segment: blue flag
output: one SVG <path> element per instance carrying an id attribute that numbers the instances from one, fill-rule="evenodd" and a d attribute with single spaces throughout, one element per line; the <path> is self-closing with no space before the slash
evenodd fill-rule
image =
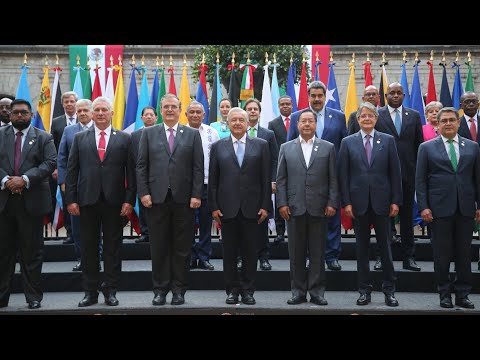
<path id="1" fill-rule="evenodd" d="M 426 124 L 424 105 L 424 102 L 421 90 L 420 85 L 418 70 L 418 62 L 414 67 L 414 75 L 412 84 L 411 97 L 411 108 L 418 111 L 420 114 L 422 125 Z"/>
<path id="2" fill-rule="evenodd" d="M 147 68 L 144 66 L 140 68 L 138 68 L 143 70 L 143 74 L 140 92 L 140 94 L 136 111 L 135 130 L 137 130 L 143 127 L 144 126 L 143 122 L 141 118 L 143 109 L 150 104 L 148 84 L 147 81 Z"/>
<path id="3" fill-rule="evenodd" d="M 273 71 L 271 87 L 271 91 L 272 105 L 275 117 L 276 116 L 280 116 L 280 111 L 278 106 L 278 102 L 280 97 L 280 93 L 278 84 L 277 71 L 278 64 L 274 64 L 273 67 Z"/>
<path id="4" fill-rule="evenodd" d="M 329 66 L 329 76 L 328 81 L 326 98 L 326 102 L 325 106 L 341 111 L 340 101 L 339 99 L 335 76 L 334 73 L 333 67 L 336 63 L 330 63 Z"/>
<path id="5" fill-rule="evenodd" d="M 320 81 L 319 72 L 320 72 L 320 68 L 319 68 L 322 63 L 320 60 L 318 61 L 316 61 L 315 66 L 315 74 L 314 81 Z"/>
<path id="6" fill-rule="evenodd" d="M 442 64 L 443 68 L 443 74 L 441 88 L 440 97 L 440 101 L 444 107 L 451 107 L 452 105 L 452 100 L 447 79 L 446 69 L 446 65 Z"/>
<path id="7" fill-rule="evenodd" d="M 411 107 L 411 100 L 409 91 L 408 82 L 406 71 L 406 63 L 405 63 L 401 65 L 402 69 L 401 81 L 400 82 L 404 90 L 405 97 L 402 105 L 406 107 Z"/>
<path id="8" fill-rule="evenodd" d="M 138 93 L 136 85 L 135 69 L 138 71 L 136 67 L 132 67 L 128 96 L 126 104 L 124 120 L 123 125 L 123 130 L 128 133 L 132 133 L 134 131 L 136 119 L 136 114 L 138 106 Z"/>
<path id="9" fill-rule="evenodd" d="M 196 96 L 196 101 L 200 102 L 203 106 L 204 107 L 205 115 L 203 121 L 203 123 L 208 124 L 209 118 L 209 107 L 207 95 L 206 90 L 206 82 L 204 70 L 201 70 L 201 73 L 198 85 Z"/>
<path id="10" fill-rule="evenodd" d="M 76 73 L 74 85 L 73 90 L 77 95 L 79 99 L 83 99 L 84 97 L 82 84 L 81 79 L 81 68 L 79 67 L 75 67 L 74 70 Z"/>
<path id="11" fill-rule="evenodd" d="M 455 61 L 452 66 L 457 68 L 455 77 L 452 95 L 452 106 L 458 110 L 460 110 L 460 98 L 463 94 L 463 88 L 461 80 L 460 71 L 460 64 L 456 64 Z"/>
<path id="12" fill-rule="evenodd" d="M 293 105 L 292 113 L 297 111 L 297 103 L 295 89 L 294 84 L 294 80 L 296 77 L 296 71 L 295 67 L 296 59 L 289 67 L 287 84 L 286 93 L 288 95 L 292 98 L 292 107 Z"/>
<path id="13" fill-rule="evenodd" d="M 149 105 L 156 109 L 157 109 L 158 100 L 159 90 L 159 83 L 158 72 L 161 70 L 157 69 L 154 69 L 155 75 L 154 77 L 151 94 Z"/>
<path id="14" fill-rule="evenodd" d="M 22 71 L 21 76 L 18 84 L 17 91 L 15 97 L 17 99 L 22 99 L 27 100 L 32 108 L 33 109 L 27 77 L 27 70 L 30 66 L 21 65 Z"/>

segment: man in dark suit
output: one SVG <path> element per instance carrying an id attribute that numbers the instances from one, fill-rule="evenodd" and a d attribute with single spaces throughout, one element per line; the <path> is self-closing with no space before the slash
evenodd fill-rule
<path id="1" fill-rule="evenodd" d="M 379 117 L 374 129 L 392 135 L 395 139 L 401 166 L 402 187 L 403 195 L 402 204 L 399 211 L 400 219 L 400 229 L 401 241 L 404 254 L 403 263 L 403 268 L 408 270 L 419 271 L 422 269 L 415 263 L 415 252 L 413 232 L 413 209 L 415 189 L 415 171 L 418 149 L 423 140 L 423 133 L 420 115 L 417 111 L 402 106 L 405 95 L 402 85 L 398 82 L 394 82 L 387 87 L 387 105 L 378 109 Z"/>
<path id="2" fill-rule="evenodd" d="M 460 127 L 458 131 L 458 134 L 463 137 L 476 142 L 480 144 L 480 141 L 478 115 L 479 100 L 477 94 L 469 91 L 470 92 L 466 92 L 460 97 L 461 109 L 463 109 L 464 115 L 460 119 Z"/>
<path id="3" fill-rule="evenodd" d="M 43 297 L 41 286 L 41 271 L 43 260 L 43 216 L 51 211 L 50 190 L 48 179 L 55 168 L 56 156 L 55 146 L 51 135 L 43 131 L 31 126 L 32 110 L 29 102 L 22 99 L 16 99 L 11 104 L 11 125 L 0 128 L 0 244 L 0 307 L 8 306 L 10 294 L 10 285 L 15 271 L 16 255 L 18 250 L 25 297 L 30 310 L 40 308 Z"/>
<path id="4" fill-rule="evenodd" d="M 130 214 L 135 203 L 135 175 L 133 169 L 133 161 L 130 148 L 131 144 L 130 135 L 113 128 L 111 124 L 113 113 L 111 101 L 105 97 L 97 97 L 93 103 L 93 121 L 96 125 L 85 131 L 78 132 L 75 136 L 68 160 L 66 179 L 66 199 L 68 212 L 75 216 L 80 216 L 83 272 L 85 296 L 79 303 L 79 307 L 89 306 L 97 303 L 100 276 L 99 271 L 99 250 L 100 233 L 103 232 L 104 281 L 100 286 L 105 298 L 105 304 L 112 306 L 118 305 L 116 294 L 119 285 L 121 272 L 121 251 L 123 227 L 123 217 Z"/>
<path id="5" fill-rule="evenodd" d="M 337 156 L 340 148 L 341 141 L 347 134 L 345 115 L 341 112 L 324 106 L 326 101 L 326 87 L 321 81 L 314 81 L 309 85 L 308 90 L 310 108 L 317 116 L 316 136 L 321 139 L 328 141 L 334 144 Z M 341 251 L 341 223 L 340 210 L 328 220 L 328 235 L 325 252 L 325 260 L 329 269 L 336 271 L 341 270 L 341 266 L 338 261 Z M 291 119 L 290 126 L 287 137 L 287 141 L 297 138 L 299 134 L 297 123 L 301 110 L 292 114 Z"/>
<path id="6" fill-rule="evenodd" d="M 416 191 L 419 210 L 423 220 L 432 224 L 433 232 L 431 241 L 433 249 L 434 269 L 438 291 L 440 296 L 440 306 L 446 308 L 453 308 L 451 293 L 453 290 L 456 296 L 455 304 L 461 307 L 473 309 L 475 305 L 468 299 L 472 286 L 471 263 L 471 248 L 473 228 L 473 217 L 478 224 L 480 220 L 480 150 L 478 144 L 457 134 L 460 124 L 459 115 L 456 109 L 447 106 L 438 112 L 437 117 L 441 136 L 421 144 L 418 155 L 416 179 Z M 455 281 L 451 280 L 449 272 L 451 260 L 455 261 Z"/>
<path id="7" fill-rule="evenodd" d="M 377 88 L 372 85 L 368 85 L 364 90 L 364 94 L 362 97 L 362 102 L 368 102 L 377 107 L 379 100 L 379 93 Z M 350 115 L 348 121 L 348 136 L 356 133 L 360 130 L 360 126 L 357 120 L 357 111 L 353 111 Z"/>
<path id="8" fill-rule="evenodd" d="M 223 241 L 223 263 L 227 297 L 226 304 L 237 304 L 241 293 L 242 303 L 253 306 L 256 302 L 253 296 L 255 289 L 254 285 L 256 273 L 257 255 L 256 239 L 258 232 L 258 225 L 265 221 L 271 206 L 271 162 L 268 144 L 264 139 L 247 136 L 247 112 L 237 107 L 233 107 L 226 118 L 231 132 L 231 136 L 220 140 L 212 145 L 210 157 L 208 199 L 209 207 L 216 222 L 222 225 Z M 236 261 L 239 247 L 243 262 L 243 266 L 240 274 L 236 268 Z"/>
<path id="9" fill-rule="evenodd" d="M 357 305 L 366 305 L 371 302 L 371 294 L 373 286 L 369 273 L 370 224 L 374 225 L 377 240 L 382 259 L 384 276 L 382 287 L 385 297 L 385 301 L 388 306 L 398 306 L 398 302 L 394 296 L 395 286 L 395 277 L 390 244 L 390 218 L 397 216 L 402 200 L 401 175 L 400 164 L 394 138 L 390 135 L 373 130 L 378 118 L 377 108 L 368 101 L 360 105 L 357 114 L 360 131 L 343 139 L 339 154 L 339 169 L 338 173 L 343 207 L 347 216 L 353 219 L 355 227 L 358 283 L 360 296 L 357 301 Z"/>
<path id="10" fill-rule="evenodd" d="M 73 90 L 62 94 L 61 99 L 65 114 L 55 118 L 52 120 L 51 133 L 53 135 L 54 143 L 58 153 L 60 144 L 64 130 L 66 126 L 77 124 L 76 103 L 78 100 L 78 96 Z M 64 226 L 67 233 L 67 238 L 62 242 L 65 244 L 74 244 L 74 237 L 72 236 L 71 219 L 66 209 L 65 194 L 63 190 L 61 190 L 61 195 L 63 203 L 64 221 Z M 53 198 L 53 207 L 55 207 L 56 201 L 56 192 L 58 180 L 58 171 L 56 168 L 50 181 Z"/>
<path id="11" fill-rule="evenodd" d="M 6 126 L 10 124 L 11 104 L 13 100 L 7 97 L 4 97 L 0 99 L 0 127 L 2 127 Z"/>
<path id="12" fill-rule="evenodd" d="M 278 146 L 273 131 L 267 129 L 260 126 L 258 122 L 260 118 L 261 108 L 261 103 L 256 99 L 252 98 L 245 101 L 244 109 L 247 113 L 248 117 L 247 135 L 251 137 L 257 137 L 266 140 L 269 146 L 269 150 L 271 163 L 271 185 L 273 194 L 276 190 L 275 182 L 278 160 Z M 270 246 L 268 232 L 268 218 L 267 221 L 260 223 L 258 227 L 257 242 L 258 259 L 260 264 L 260 269 L 268 271 L 272 269 L 270 262 L 269 264 L 270 252 Z"/>
<path id="13" fill-rule="evenodd" d="M 76 124 L 65 127 L 59 147 L 58 151 L 57 164 L 58 176 L 57 181 L 60 186 L 61 192 L 65 193 L 65 181 L 67 170 L 68 159 L 72 147 L 75 134 L 81 131 L 89 129 L 93 124 L 92 117 L 93 113 L 92 102 L 88 99 L 81 99 L 77 101 L 76 108 L 76 112 L 78 121 Z M 69 214 L 68 211 L 65 211 L 66 215 L 70 218 L 72 232 L 72 236 L 74 243 L 75 254 L 77 259 L 77 264 L 73 267 L 72 271 L 82 271 L 82 264 L 81 260 L 82 256 L 80 232 L 80 218 Z"/>
<path id="14" fill-rule="evenodd" d="M 325 250 L 327 234 L 327 218 L 335 215 L 339 206 L 339 198 L 336 165 L 336 153 L 333 144 L 315 137 L 317 120 L 316 115 L 311 109 L 306 109 L 301 112 L 296 125 L 300 136 L 286 143 L 281 146 L 277 176 L 277 206 L 281 215 L 287 222 L 289 238 L 290 273 L 292 297 L 286 302 L 291 305 L 299 304 L 307 301 L 306 296 L 307 290 L 310 295 L 310 302 L 319 305 L 327 305 L 324 295 L 326 286 L 325 261 Z M 307 250 L 310 257 L 310 265 L 307 277 L 306 264 Z"/>
<path id="15" fill-rule="evenodd" d="M 156 109 L 151 106 L 147 106 L 142 109 L 141 121 L 142 119 L 144 126 L 131 134 L 131 140 L 132 144 L 131 148 L 132 152 L 132 156 L 134 160 L 135 166 L 134 168 L 136 173 L 136 165 L 138 157 L 138 151 L 141 137 L 144 128 L 154 126 L 158 118 L 157 114 Z M 146 219 L 146 210 L 139 198 L 138 204 L 139 210 L 139 219 L 141 235 L 139 238 L 135 240 L 135 243 L 149 243 L 149 232 Z"/>
<path id="16" fill-rule="evenodd" d="M 292 103 L 292 99 L 289 95 L 284 95 L 279 98 L 278 103 L 279 110 L 281 115 L 274 119 L 268 123 L 268 129 L 274 132 L 277 144 L 279 147 L 286 142 L 287 137 L 287 133 L 290 125 L 290 116 L 292 112 L 293 107 Z M 275 220 L 277 237 L 274 241 L 275 244 L 285 241 L 284 234 L 285 236 L 285 220 L 280 216 L 279 212 L 275 208 Z M 272 181 L 275 181 L 276 173 L 275 176 Z"/>
<path id="17" fill-rule="evenodd" d="M 147 223 L 150 235 L 150 245 L 152 261 L 152 273 L 154 297 L 152 301 L 152 305 L 164 305 L 169 291 L 173 293 L 171 305 L 185 304 L 184 295 L 187 289 L 187 279 L 194 226 L 194 209 L 200 208 L 204 181 L 204 158 L 200 134 L 197 130 L 181 125 L 178 121 L 182 110 L 180 100 L 174 94 L 166 94 L 161 100 L 161 112 L 164 123 L 144 129 L 140 142 L 137 165 L 138 195 L 146 209 Z"/>

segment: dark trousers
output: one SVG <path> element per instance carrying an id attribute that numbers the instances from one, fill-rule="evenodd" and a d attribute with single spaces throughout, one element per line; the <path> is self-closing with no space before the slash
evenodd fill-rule
<path id="1" fill-rule="evenodd" d="M 268 260 L 270 257 L 270 245 L 268 233 L 268 226 L 269 218 L 267 217 L 261 224 L 257 224 L 257 235 L 256 239 L 257 243 L 257 256 L 260 261 L 264 260 Z"/>
<path id="2" fill-rule="evenodd" d="M 191 259 L 193 261 L 198 259 L 202 261 L 209 261 L 212 254 L 211 233 L 212 222 L 212 218 L 211 213 L 208 208 L 208 193 L 207 189 L 208 185 L 204 183 L 204 185 L 200 208 L 197 210 L 199 226 L 199 240 L 197 244 L 195 241 L 195 236 L 193 236 L 192 252 Z"/>
<path id="3" fill-rule="evenodd" d="M 160 204 L 154 204 L 151 208 L 147 208 L 146 216 L 150 234 L 150 246 L 152 262 L 152 270 L 153 290 L 155 294 L 161 293 L 166 295 L 170 290 L 175 293 L 184 295 L 187 289 L 187 279 L 189 268 L 189 264 L 191 253 L 191 240 L 193 236 L 194 228 L 194 212 L 189 203 L 184 203 L 180 204 L 173 202 L 171 191 L 169 191 L 164 202 Z"/>
<path id="4" fill-rule="evenodd" d="M 257 255 L 256 236 L 258 232 L 258 228 L 257 219 L 249 219 L 245 218 L 240 209 L 238 213 L 233 219 L 222 219 L 223 249 L 223 257 L 224 275 L 227 294 L 248 294 L 253 295 L 255 290 L 254 285 L 256 275 L 257 261 Z M 238 249 L 240 249 L 240 254 L 243 260 L 243 266 L 241 272 L 237 272 L 236 261 L 238 254 Z"/>
<path id="5" fill-rule="evenodd" d="M 328 234 L 325 253 L 325 262 L 329 263 L 339 259 L 341 252 L 341 211 L 337 211 L 335 215 L 328 219 Z"/>
<path id="6" fill-rule="evenodd" d="M 473 217 L 466 217 L 457 212 L 454 216 L 440 218 L 435 217 L 432 223 L 433 233 L 431 243 L 433 248 L 434 268 L 435 276 L 437 284 L 437 288 L 441 298 L 450 295 L 451 292 L 455 292 L 457 298 L 463 298 L 469 295 L 472 287 L 471 260 L 470 252 L 471 248 L 473 228 Z M 452 260 L 455 264 L 455 278 L 452 282 L 449 275 L 450 263 Z"/>
<path id="7" fill-rule="evenodd" d="M 79 216 L 75 216 L 68 214 L 68 216 L 70 216 L 72 232 L 72 237 L 74 241 L 74 249 L 77 260 L 81 260 L 82 256 L 81 233 L 80 228 L 81 230 L 81 225 L 80 218 Z M 100 236 L 99 245 L 99 258 L 101 258 L 103 253 L 102 236 Z"/>
<path id="8" fill-rule="evenodd" d="M 281 217 L 279 212 L 277 208 L 275 208 L 275 218 L 276 230 L 277 236 L 280 235 L 284 235 L 285 233 L 286 225 L 285 220 Z M 276 193 L 275 195 L 275 202 L 276 200 Z"/>
<path id="9" fill-rule="evenodd" d="M 81 207 L 80 214 L 82 261 L 83 265 L 84 290 L 87 292 L 96 292 L 99 288 L 100 273 L 99 272 L 99 242 L 103 231 L 103 248 L 104 270 L 105 281 L 101 284 L 101 289 L 104 294 L 116 292 L 119 285 L 121 273 L 121 252 L 123 229 L 123 218 L 120 214 L 121 209 L 121 205 L 110 205 L 106 201 L 100 200 L 95 204 Z"/>
<path id="10" fill-rule="evenodd" d="M 292 217 L 287 222 L 287 227 L 289 236 L 288 247 L 290 262 L 290 272 L 291 288 L 293 296 L 305 296 L 308 290 L 311 296 L 324 296 L 326 285 L 325 262 L 325 250 L 327 235 L 327 218 L 311 216 L 307 211 L 304 215 Z M 307 250 L 310 257 L 310 267 L 307 275 L 306 264 L 306 260 Z"/>
<path id="11" fill-rule="evenodd" d="M 71 237 L 73 234 L 72 232 L 71 219 L 70 215 L 67 210 L 67 205 L 65 201 L 65 193 L 62 191 L 60 191 L 62 200 L 63 212 L 64 227 L 65 227 L 67 233 L 67 237 Z M 55 209 L 56 204 L 56 200 L 53 205 L 53 209 Z M 56 194 L 56 188 L 55 186 L 55 191 L 54 194 Z M 55 183 L 56 184 L 55 180 L 53 180 Z"/>
<path id="12" fill-rule="evenodd" d="M 357 270 L 359 293 L 370 294 L 373 288 L 372 282 L 370 276 L 369 256 L 370 236 L 370 224 L 374 224 L 377 242 L 377 248 L 379 250 L 383 266 L 383 274 L 382 291 L 386 294 L 393 294 L 395 291 L 395 274 L 393 264 L 390 242 L 391 233 L 390 224 L 390 219 L 388 216 L 376 215 L 370 205 L 365 214 L 356 216 L 354 220 L 354 225 L 356 240 Z"/>
<path id="13" fill-rule="evenodd" d="M 8 304 L 10 293 L 11 282 L 15 271 L 16 258 L 17 250 L 19 253 L 19 259 L 25 297 L 27 302 L 36 301 L 41 301 L 43 298 L 43 293 L 41 287 L 41 273 L 44 254 L 43 247 L 44 238 L 42 234 L 43 224 L 43 216 L 32 216 L 25 209 L 25 203 L 23 195 L 9 195 L 4 211 L 0 213 L 0 304 Z"/>
<path id="14" fill-rule="evenodd" d="M 139 223 L 140 227 L 141 235 L 146 237 L 149 238 L 149 230 L 147 225 L 146 214 L 146 209 L 141 202 L 139 198 L 138 200 L 139 214 Z"/>
<path id="15" fill-rule="evenodd" d="M 400 223 L 400 229 L 401 243 L 404 255 L 404 260 L 415 257 L 415 250 L 413 226 L 413 217 L 414 195 L 415 191 L 414 184 L 409 183 L 402 180 L 403 200 L 403 205 L 399 207 Z"/>

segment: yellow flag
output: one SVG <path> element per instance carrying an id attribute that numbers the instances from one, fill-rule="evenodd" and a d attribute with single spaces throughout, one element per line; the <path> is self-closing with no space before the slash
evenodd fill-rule
<path id="1" fill-rule="evenodd" d="M 348 122 L 349 117 L 350 115 L 353 111 L 357 111 L 358 107 L 358 103 L 356 91 L 356 86 L 354 69 L 354 65 L 352 62 L 350 65 L 350 73 L 349 82 L 346 99 L 345 105 L 345 109 L 346 121 Z"/>
<path id="2" fill-rule="evenodd" d="M 43 68 L 44 72 L 44 76 L 42 82 L 40 95 L 37 108 L 37 112 L 34 121 L 33 126 L 41 129 L 47 131 L 45 132 L 50 132 L 50 124 L 51 102 L 51 92 L 48 74 L 50 68 L 47 66 Z"/>
<path id="3" fill-rule="evenodd" d="M 189 88 L 187 75 L 186 66 L 184 66 L 183 71 L 181 82 L 179 99 L 181 103 L 181 112 L 179 120 L 179 124 L 186 125 L 188 122 L 187 118 L 185 114 L 186 110 L 189 105 L 191 101 Z"/>
<path id="4" fill-rule="evenodd" d="M 115 65 L 115 71 L 119 71 L 116 87 L 115 95 L 114 100 L 114 115 L 112 121 L 112 126 L 119 130 L 123 130 L 123 126 L 125 111 L 125 106 L 126 102 L 125 97 L 125 92 L 123 78 L 123 67 Z M 113 77 L 113 72 L 109 75 Z"/>

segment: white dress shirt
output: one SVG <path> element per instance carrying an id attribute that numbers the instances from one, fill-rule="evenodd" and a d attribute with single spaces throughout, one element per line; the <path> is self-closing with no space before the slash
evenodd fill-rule
<path id="1" fill-rule="evenodd" d="M 392 121 L 395 127 L 395 125 L 396 109 L 392 107 L 389 105 L 387 105 Z M 402 122 L 402 105 L 397 108 L 398 109 L 401 122 Z"/>
<path id="2" fill-rule="evenodd" d="M 215 129 L 208 125 L 202 123 L 198 129 L 200 133 L 202 144 L 203 151 L 204 155 L 204 184 L 208 184 L 210 154 L 212 144 L 219 140 L 220 138 L 218 133 Z M 188 124 L 185 126 L 190 127 L 190 125 Z"/>
<path id="3" fill-rule="evenodd" d="M 460 157 L 459 149 L 458 134 L 453 138 L 453 146 L 454 146 L 457 159 L 457 164 L 459 163 Z M 449 143 L 447 138 L 442 135 L 441 136 L 442 140 L 444 144 L 447 154 L 450 160 L 451 160 L 450 149 L 450 143 Z"/>
<path id="4" fill-rule="evenodd" d="M 111 132 L 111 125 L 110 125 L 104 130 L 102 130 L 98 129 L 95 125 L 95 134 L 97 150 L 98 150 L 99 144 L 99 143 L 101 136 L 100 134 L 102 131 L 105 132 L 105 151 L 106 151 L 108 147 L 108 143 L 110 138 Z"/>
<path id="5" fill-rule="evenodd" d="M 244 145 L 245 149 L 244 149 L 246 153 L 246 134 L 244 134 L 244 135 L 241 139 L 237 140 L 233 135 L 229 135 L 231 136 L 234 149 L 235 154 L 236 154 L 238 146 L 238 145 L 237 141 L 242 142 Z"/>
<path id="6" fill-rule="evenodd" d="M 167 141 L 170 134 L 170 130 L 169 132 L 170 127 L 169 127 L 164 123 L 163 122 L 167 138 Z M 173 130 L 174 137 L 176 137 L 178 126 L 178 122 L 172 127 L 174 131 Z"/>
<path id="7" fill-rule="evenodd" d="M 313 137 L 307 141 L 304 140 L 300 134 L 299 139 L 300 137 L 300 142 L 302 149 L 303 154 L 307 167 L 309 166 L 310 162 L 311 155 L 313 147 L 314 139 L 314 137 Z"/>

